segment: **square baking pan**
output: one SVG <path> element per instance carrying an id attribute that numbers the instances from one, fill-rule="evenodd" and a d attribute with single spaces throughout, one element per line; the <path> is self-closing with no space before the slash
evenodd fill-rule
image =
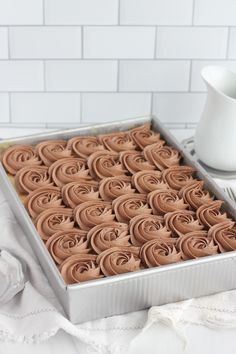
<path id="1" fill-rule="evenodd" d="M 80 284 L 66 285 L 60 273 L 38 233 L 33 223 L 2 165 L 0 163 L 0 182 L 1 188 L 26 235 L 47 277 L 62 305 L 69 319 L 74 323 L 78 323 L 147 308 L 154 305 L 158 305 L 211 294 L 236 288 L 236 251 L 229 252 L 182 262 L 138 271 L 85 282 Z M 65 130 L 7 140 L 0 142 L 0 154 L 8 147 L 15 144 L 35 144 L 41 141 L 52 139 L 67 139 L 79 135 L 95 135 L 131 129 L 151 121 L 153 131 L 159 131 L 168 144 L 179 150 L 182 154 L 184 163 L 194 167 L 197 171 L 195 176 L 204 181 L 207 189 L 218 198 L 225 201 L 223 208 L 233 220 L 236 220 L 236 206 L 215 183 L 202 167 L 192 159 L 191 155 L 186 151 L 182 147 L 156 117 L 149 116 L 84 127 L 76 129 Z"/>

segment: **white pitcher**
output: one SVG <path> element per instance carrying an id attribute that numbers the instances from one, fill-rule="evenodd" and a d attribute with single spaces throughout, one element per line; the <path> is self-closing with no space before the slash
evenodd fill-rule
<path id="1" fill-rule="evenodd" d="M 197 128 L 195 136 L 195 149 L 198 156 L 202 162 L 213 168 L 226 171 L 236 171 L 236 74 L 220 66 L 207 66 L 202 69 L 201 75 L 206 84 L 208 92 L 204 110 Z"/>

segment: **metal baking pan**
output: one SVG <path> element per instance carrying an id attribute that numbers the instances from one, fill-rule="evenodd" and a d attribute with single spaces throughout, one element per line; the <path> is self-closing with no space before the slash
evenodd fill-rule
<path id="1" fill-rule="evenodd" d="M 46 275 L 70 320 L 74 323 L 78 323 L 147 308 L 154 305 L 158 305 L 211 294 L 236 288 L 236 251 L 229 252 L 202 258 L 139 271 L 86 282 L 80 284 L 66 285 L 49 253 L 7 175 L 1 163 L 0 166 L 0 182 L 1 188 L 10 204 L 15 215 L 22 227 Z M 151 121 L 153 129 L 159 131 L 167 143 L 178 149 L 182 153 L 184 163 L 195 167 L 197 177 L 205 181 L 205 185 L 217 198 L 225 201 L 224 206 L 225 211 L 236 221 L 236 209 L 234 204 L 216 184 L 200 165 L 194 161 L 189 153 L 183 150 L 181 146 L 156 117 L 150 116 L 102 124 L 32 136 L 17 138 L 0 142 L 0 153 L 7 147 L 14 144 L 34 144 L 49 139 L 68 139 L 77 135 L 94 135 L 111 132 L 127 130 Z"/>

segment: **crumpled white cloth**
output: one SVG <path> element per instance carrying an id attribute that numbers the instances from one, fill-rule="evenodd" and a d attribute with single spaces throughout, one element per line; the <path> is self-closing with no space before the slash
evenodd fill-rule
<path id="1" fill-rule="evenodd" d="M 98 353 L 123 353 L 128 351 L 128 347 L 146 330 L 155 323 L 162 322 L 173 327 L 185 343 L 184 330 L 185 324 L 198 324 L 221 328 L 236 327 L 236 290 L 215 295 L 166 305 L 153 307 L 148 310 L 140 311 L 124 315 L 116 316 L 78 325 L 74 325 L 66 319 L 62 309 L 31 249 L 25 236 L 10 209 L 6 200 L 0 190 L 0 250 L 5 249 L 17 258 L 23 259 L 27 265 L 26 283 L 23 290 L 13 297 L 10 301 L 0 304 L 0 341 L 9 341 L 29 343 L 41 341 L 53 336 L 60 328 L 88 345 Z M 0 278 L 0 289 L 4 285 Z"/>

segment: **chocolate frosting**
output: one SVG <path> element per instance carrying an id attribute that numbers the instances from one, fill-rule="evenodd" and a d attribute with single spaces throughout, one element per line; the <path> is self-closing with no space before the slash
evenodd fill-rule
<path id="1" fill-rule="evenodd" d="M 226 220 L 226 221 L 216 224 L 209 229 L 208 233 L 209 237 L 213 238 L 213 239 L 218 246 L 220 251 L 221 252 L 232 251 L 236 250 L 236 233 L 235 222 L 234 222 L 230 220 Z"/>
<path id="2" fill-rule="evenodd" d="M 68 284 L 78 283 L 91 280 L 99 279 L 103 277 L 100 270 L 100 267 L 98 266 L 96 261 L 97 257 L 96 255 L 86 254 L 77 254 L 71 256 L 64 260 L 60 267 L 61 274 L 65 282 Z"/>
<path id="3" fill-rule="evenodd" d="M 47 240 L 46 245 L 51 255 L 57 264 L 61 264 L 65 259 L 73 255 L 78 254 L 85 254 L 89 253 L 90 249 L 88 247 L 87 232 L 74 228 L 72 229 L 63 231 L 59 231 L 54 234 Z"/>
<path id="4" fill-rule="evenodd" d="M 120 153 L 120 160 L 125 168 L 132 174 L 133 174 L 139 171 L 146 170 L 154 170 L 155 168 L 155 166 L 148 162 L 145 158 L 142 152 L 134 151 L 125 151 Z"/>
<path id="5" fill-rule="evenodd" d="M 140 256 L 143 263 L 148 267 L 153 267 L 174 263 L 181 261 L 181 252 L 179 252 L 176 248 L 175 244 L 175 240 L 173 239 L 168 238 L 167 240 L 151 240 L 145 243 L 142 247 L 140 252 Z"/>
<path id="6" fill-rule="evenodd" d="M 130 238 L 129 233 L 128 225 L 124 223 L 112 222 L 107 222 L 96 226 L 91 229 L 88 233 L 88 238 L 93 250 L 98 254 L 112 247 L 117 247 L 130 246 L 129 239 Z"/>
<path id="7" fill-rule="evenodd" d="M 49 167 L 51 164 L 59 159 L 69 157 L 71 156 L 71 150 L 67 148 L 67 142 L 64 140 L 48 140 L 50 141 L 45 141 L 40 143 L 36 145 L 35 149 L 37 153 L 40 157 L 44 164 Z"/>
<path id="8" fill-rule="evenodd" d="M 197 212 L 197 216 L 200 221 L 205 227 L 209 228 L 214 225 L 222 222 L 227 220 L 227 215 L 224 211 L 223 214 L 220 210 L 223 203 L 223 201 L 217 200 L 204 204 L 198 208 Z"/>
<path id="9" fill-rule="evenodd" d="M 127 194 L 135 193 L 135 189 L 132 188 L 131 181 L 131 177 L 127 176 L 124 176 L 120 175 L 122 176 L 109 177 L 104 179 L 100 182 L 99 191 L 101 198 L 105 201 L 112 201 L 118 197 L 122 195 Z"/>
<path id="10" fill-rule="evenodd" d="M 203 189 L 204 183 L 203 181 L 199 181 L 193 180 L 195 181 L 190 182 L 180 190 L 179 195 L 183 198 L 185 202 L 189 204 L 193 210 L 199 209 L 198 208 L 202 205 L 211 202 L 213 198 L 208 191 Z"/>
<path id="11" fill-rule="evenodd" d="M 148 145 L 158 142 L 163 142 L 164 145 L 164 141 L 160 140 L 160 134 L 151 130 L 150 129 L 150 124 L 145 124 L 145 125 L 135 128 L 130 131 L 130 135 L 133 140 L 136 144 L 141 150 L 145 148 Z"/>
<path id="12" fill-rule="evenodd" d="M 203 225 L 200 224 L 198 219 L 195 218 L 195 213 L 189 210 L 178 210 L 173 212 L 165 214 L 164 218 L 167 228 L 172 231 L 172 232 L 175 237 L 178 237 L 184 234 L 194 231 L 199 231 L 203 229 Z"/>
<path id="13" fill-rule="evenodd" d="M 97 137 L 93 136 L 76 136 L 78 137 L 71 138 L 68 142 L 67 147 L 73 151 L 75 155 L 80 156 L 78 157 L 86 158 L 90 156 L 93 152 L 104 150 L 104 149 L 103 145 L 99 143 Z"/>
<path id="14" fill-rule="evenodd" d="M 154 190 L 167 189 L 169 188 L 169 185 L 163 182 L 162 178 L 161 173 L 160 171 L 152 171 L 145 170 L 135 173 L 132 177 L 132 182 L 134 186 L 135 186 L 139 193 L 148 193 Z"/>
<path id="15" fill-rule="evenodd" d="M 120 222 L 129 222 L 130 219 L 137 215 L 142 214 L 151 214 L 152 212 L 147 203 L 147 196 L 144 194 L 132 193 L 134 194 L 123 195 L 115 199 L 112 203 L 113 209 L 115 213 L 116 219 Z"/>
<path id="16" fill-rule="evenodd" d="M 48 172 L 48 168 L 45 166 L 37 166 L 31 165 L 33 166 L 27 166 L 22 168 L 16 173 L 15 180 L 16 189 L 17 189 L 19 193 L 26 194 L 30 193 L 30 192 L 42 187 L 49 187 L 53 186 L 53 183 L 50 176 Z"/>
<path id="17" fill-rule="evenodd" d="M 79 178 L 76 182 L 72 182 L 67 184 L 62 187 L 62 197 L 64 202 L 67 206 L 71 208 L 75 208 L 78 204 L 88 201 L 92 200 L 96 201 L 99 199 L 98 184 L 96 181 L 82 179 L 82 177 L 79 181 Z"/>
<path id="18" fill-rule="evenodd" d="M 195 169 L 189 166 L 173 166 L 166 169 L 162 172 L 162 177 L 164 182 L 168 184 L 170 188 L 177 190 L 179 190 L 183 187 L 189 182 L 193 180 L 192 176 L 195 171 Z"/>
<path id="19" fill-rule="evenodd" d="M 146 147 L 144 150 L 144 155 L 145 157 L 150 163 L 155 165 L 161 171 L 172 166 L 174 166 L 179 165 L 179 164 L 181 157 L 179 152 L 173 148 L 167 145 L 163 146 L 158 143 L 156 143 Z"/>
<path id="20" fill-rule="evenodd" d="M 178 197 L 178 192 L 175 190 L 169 189 L 165 189 L 167 190 L 155 190 L 149 193 L 148 196 L 148 202 L 152 209 L 154 214 L 165 215 L 163 214 L 177 210 L 183 210 L 188 208 L 188 205 L 184 203 L 183 199 Z"/>
<path id="21" fill-rule="evenodd" d="M 132 247 L 113 247 L 104 251 L 97 256 L 97 261 L 104 275 L 107 276 L 115 275 L 135 271 L 140 270 L 140 260 L 138 256 L 139 254 L 139 248 L 130 246 Z"/>
<path id="22" fill-rule="evenodd" d="M 32 166 L 38 166 L 42 164 L 41 160 L 40 160 L 35 151 L 34 147 L 33 147 L 29 145 L 13 145 L 5 150 L 2 158 L 2 162 L 5 168 L 10 174 L 14 175 L 23 167 L 31 165 Z"/>
<path id="23" fill-rule="evenodd" d="M 179 238 L 176 245 L 179 250 L 181 251 L 183 260 L 185 260 L 197 258 L 217 254 L 217 251 L 218 247 L 214 244 L 213 239 L 207 236 L 207 232 L 202 230 L 200 231 L 195 231 L 188 233 L 184 235 Z"/>
<path id="24" fill-rule="evenodd" d="M 166 239 L 171 237 L 171 232 L 165 227 L 163 217 L 156 215 L 137 215 L 130 220 L 130 227 L 131 241 L 134 246 L 141 246 L 148 241 L 153 239 L 158 240 Z"/>
<path id="25" fill-rule="evenodd" d="M 110 222 L 114 220 L 115 219 L 115 215 L 113 214 L 112 207 L 111 203 L 102 201 L 89 201 L 81 204 L 77 206 L 74 210 L 74 216 L 77 223 L 82 230 L 89 230 L 93 227 L 102 223 L 106 222 Z"/>
<path id="26" fill-rule="evenodd" d="M 130 134 L 126 132 L 118 132 L 112 134 L 100 135 L 98 138 L 99 140 L 104 146 L 107 150 L 118 153 L 122 151 L 131 150 L 135 150 L 136 146 L 135 142 L 131 139 Z"/>

